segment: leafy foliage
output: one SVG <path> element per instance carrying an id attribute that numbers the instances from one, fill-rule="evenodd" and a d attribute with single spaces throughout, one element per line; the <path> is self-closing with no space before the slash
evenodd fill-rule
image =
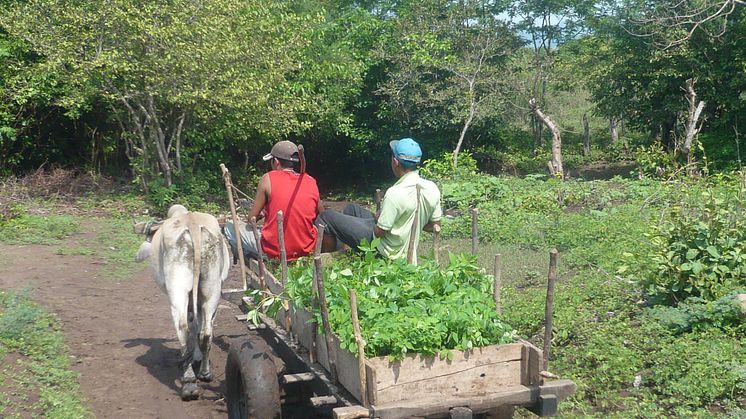
<path id="1" fill-rule="evenodd" d="M 651 271 L 646 284 L 650 293 L 667 301 L 680 301 L 689 296 L 698 296 L 710 301 L 719 298 L 736 288 L 746 286 L 746 272 L 742 269 L 746 240 L 746 222 L 743 217 L 744 191 L 743 187 L 738 180 L 736 185 L 725 183 L 720 186 L 708 186 L 701 190 L 697 188 L 690 192 L 679 202 L 664 210 L 663 223 L 653 226 L 649 236 L 653 251 L 643 257 L 650 259 Z"/>
<path id="2" fill-rule="evenodd" d="M 746 293 L 744 289 L 734 291 L 714 301 L 707 301 L 698 297 L 691 297 L 674 307 L 664 306 L 655 306 L 649 310 L 648 315 L 676 334 L 691 332 L 702 332 L 712 328 L 718 329 L 735 336 L 743 336 L 746 332 L 746 325 L 742 320 L 742 313 L 740 305 L 735 298 L 738 293 Z"/>
<path id="3" fill-rule="evenodd" d="M 326 290 L 331 328 L 339 336 L 343 347 L 353 350 L 357 349 L 351 324 L 348 291 L 355 288 L 358 293 L 358 309 L 363 338 L 366 342 L 366 354 L 370 356 L 389 356 L 395 360 L 411 352 L 450 358 L 450 349 L 464 350 L 482 346 L 512 342 L 515 338 L 514 331 L 497 316 L 491 296 L 491 279 L 478 268 L 471 257 L 451 254 L 448 266 L 442 270 L 432 261 L 425 261 L 417 266 L 408 265 L 404 260 L 390 261 L 375 257 L 375 241 L 365 248 L 362 257 L 355 256 L 339 261 L 324 269 Z M 287 291 L 295 306 L 312 307 L 312 284 L 313 268 L 309 259 L 297 263 L 291 271 Z M 320 314 L 316 312 L 317 324 L 321 324 Z"/>

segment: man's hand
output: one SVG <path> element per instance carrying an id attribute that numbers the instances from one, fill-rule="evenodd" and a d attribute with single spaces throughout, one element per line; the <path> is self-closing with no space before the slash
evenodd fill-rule
<path id="1" fill-rule="evenodd" d="M 379 227 L 376 225 L 374 225 L 374 233 L 375 237 L 379 238 L 384 236 L 387 232 L 388 234 L 388 230 L 384 230 Z"/>
<path id="2" fill-rule="evenodd" d="M 435 232 L 439 233 L 441 229 L 440 222 L 441 221 L 430 221 L 423 227 L 423 231 L 424 230 L 431 233 L 435 233 Z"/>

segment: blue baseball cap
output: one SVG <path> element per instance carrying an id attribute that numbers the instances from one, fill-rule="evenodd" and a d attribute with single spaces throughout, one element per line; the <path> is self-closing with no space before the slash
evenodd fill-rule
<path id="1" fill-rule="evenodd" d="M 410 167 L 414 166 L 420 162 L 422 155 L 421 149 L 418 143 L 411 138 L 404 138 L 399 140 L 394 140 L 390 142 L 390 147 L 395 158 L 406 167 Z"/>

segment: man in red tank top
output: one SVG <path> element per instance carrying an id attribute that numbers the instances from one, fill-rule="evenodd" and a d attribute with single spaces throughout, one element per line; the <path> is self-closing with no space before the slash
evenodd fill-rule
<path id="1" fill-rule="evenodd" d="M 264 217 L 260 240 L 263 252 L 270 258 L 280 258 L 277 222 L 277 213 L 281 210 L 283 214 L 283 225 L 287 258 L 290 261 L 312 253 L 317 239 L 317 232 L 314 226 L 314 221 L 319 213 L 324 209 L 320 200 L 316 180 L 306 173 L 301 174 L 295 169 L 299 160 L 298 147 L 290 141 L 280 141 L 274 145 L 270 153 L 264 156 L 264 161 L 270 161 L 271 171 L 263 175 L 258 186 L 253 206 L 247 219 Z M 241 233 L 242 248 L 245 255 L 254 259 L 258 258 L 258 247 L 249 225 L 241 223 L 238 228 Z M 236 246 L 235 235 L 232 223 L 226 223 L 225 233 L 235 254 Z"/>

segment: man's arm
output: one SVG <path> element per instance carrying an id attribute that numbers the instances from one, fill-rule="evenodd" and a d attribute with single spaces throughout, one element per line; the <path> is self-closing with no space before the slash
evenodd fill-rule
<path id="1" fill-rule="evenodd" d="M 268 174 L 262 175 L 262 177 L 257 188 L 254 203 L 250 212 L 248 216 L 248 222 L 250 222 L 253 217 L 260 218 L 260 215 L 266 204 L 271 188 Z"/>

